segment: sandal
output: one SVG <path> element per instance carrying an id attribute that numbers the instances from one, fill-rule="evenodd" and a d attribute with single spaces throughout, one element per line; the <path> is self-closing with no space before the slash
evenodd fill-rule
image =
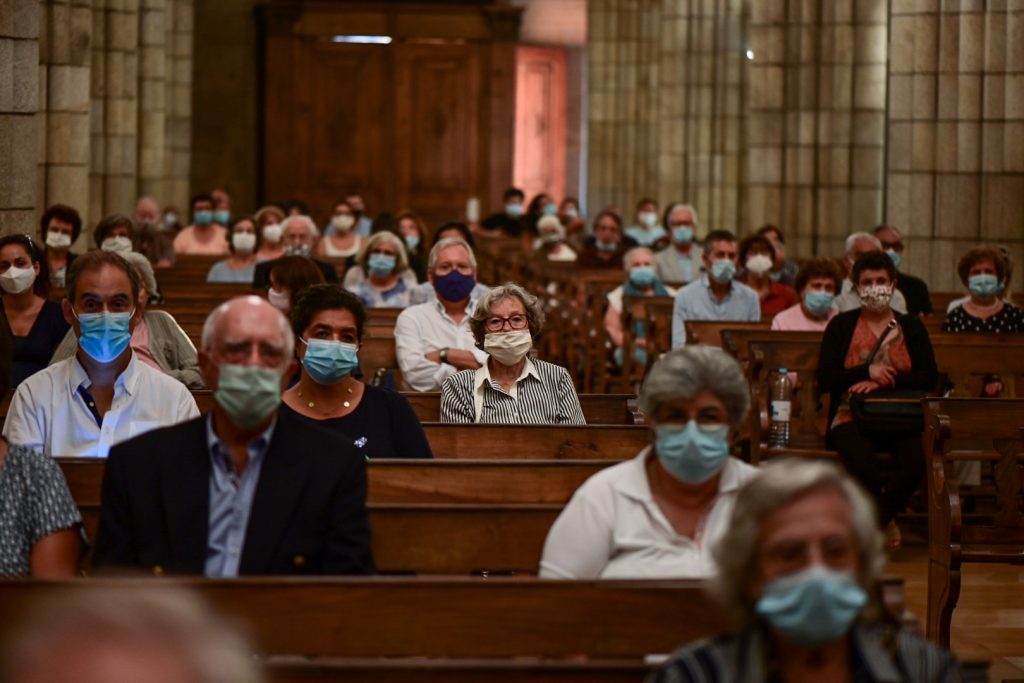
<path id="1" fill-rule="evenodd" d="M 900 529 L 895 520 L 889 522 L 885 530 L 886 544 L 886 549 L 891 552 L 900 550 L 902 546 L 902 537 Z"/>

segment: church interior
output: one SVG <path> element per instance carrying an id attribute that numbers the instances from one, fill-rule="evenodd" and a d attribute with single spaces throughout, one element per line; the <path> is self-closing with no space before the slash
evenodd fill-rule
<path id="1" fill-rule="evenodd" d="M 0 456 L 0 681 L 473 681 L 1024 681 L 1024 67 L 1024 0 L 0 0 L 0 367 L 4 442 Z M 813 574 L 800 593 L 770 573 L 773 525 L 817 495 L 821 508 L 792 521 Z M 190 450 L 173 430 L 194 424 L 200 490 L 186 491 L 171 457 Z M 322 510 L 312 504 L 338 468 L 315 459 L 335 440 L 354 465 Z M 737 627 L 755 639 L 758 669 L 715 637 Z M 768 610 L 773 588 L 806 610 L 783 627 Z M 852 559 L 825 537 L 837 492 Z M 34 453 L 58 480 L 44 486 L 12 469 Z M 37 531 L 19 515 L 52 515 L 64 495 L 69 521 Z M 368 561 L 331 564 L 329 554 L 361 543 Z M 867 624 L 884 621 L 895 636 L 864 646 Z M 857 605 L 833 636 L 820 640 L 851 600 Z M 359 509 L 340 526 L 342 488 Z M 264 522 L 282 537 L 255 549 Z M 279 464 L 303 455 L 304 479 Z M 730 580 L 747 614 L 722 597 Z M 745 544 L 749 567 L 725 551 Z M 108 292 L 123 279 L 127 305 Z"/>

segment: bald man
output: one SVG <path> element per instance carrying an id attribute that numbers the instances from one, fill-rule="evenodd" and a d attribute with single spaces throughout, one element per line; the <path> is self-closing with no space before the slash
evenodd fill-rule
<path id="1" fill-rule="evenodd" d="M 366 497 L 366 461 L 350 440 L 279 411 L 282 391 L 295 370 L 293 334 L 285 317 L 261 298 L 250 296 L 234 299 L 213 310 L 204 325 L 198 363 L 206 385 L 213 391 L 215 402 L 210 414 L 123 443 L 111 450 L 104 479 L 101 516 L 93 566 L 141 569 L 159 575 L 167 573 L 213 577 L 300 574 L 365 574 L 373 571 Z"/>

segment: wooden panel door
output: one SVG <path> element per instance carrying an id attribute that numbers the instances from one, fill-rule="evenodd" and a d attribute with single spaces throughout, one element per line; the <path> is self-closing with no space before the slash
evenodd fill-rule
<path id="1" fill-rule="evenodd" d="M 386 46 L 336 43 L 318 39 L 270 36 L 267 46 L 267 83 L 264 187 L 267 198 L 278 201 L 300 198 L 308 204 L 314 220 L 321 224 L 330 214 L 334 203 L 352 189 L 361 191 L 371 211 L 376 211 L 392 203 L 392 110 L 390 52 Z"/>
<path id="2" fill-rule="evenodd" d="M 528 198 L 544 191 L 559 200 L 565 191 L 566 136 L 566 54 L 563 48 L 520 46 L 516 48 L 517 71 L 514 173 L 514 184 L 524 190 Z"/>
<path id="3" fill-rule="evenodd" d="M 395 172 L 397 208 L 413 208 L 433 224 L 454 219 L 461 215 L 467 199 L 478 194 L 480 187 L 480 109 L 482 96 L 480 86 L 481 59 L 479 46 L 471 44 L 399 44 L 394 46 L 395 69 L 394 106 Z"/>

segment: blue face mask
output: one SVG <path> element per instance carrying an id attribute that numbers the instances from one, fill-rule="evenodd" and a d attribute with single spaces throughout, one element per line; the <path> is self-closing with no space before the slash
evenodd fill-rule
<path id="1" fill-rule="evenodd" d="M 522 205 L 518 203 L 509 203 L 505 205 L 505 211 L 508 216 L 513 218 L 517 218 L 522 216 L 523 210 Z"/>
<path id="2" fill-rule="evenodd" d="M 730 282 L 736 273 L 736 266 L 730 259 L 720 259 L 712 262 L 711 274 L 714 280 L 720 284 L 724 284 Z"/>
<path id="3" fill-rule="evenodd" d="M 968 288 L 971 293 L 977 296 L 986 297 L 996 295 L 1002 292 L 1003 286 L 994 274 L 979 274 L 968 277 Z"/>
<path id="4" fill-rule="evenodd" d="M 251 429 L 259 425 L 273 414 L 280 404 L 280 393 L 281 373 L 271 368 L 225 364 L 220 366 L 217 386 L 214 392 L 214 398 L 233 423 L 243 430 Z"/>
<path id="5" fill-rule="evenodd" d="M 221 225 L 226 226 L 230 220 L 230 214 L 228 210 L 220 209 L 213 212 L 213 221 Z"/>
<path id="6" fill-rule="evenodd" d="M 678 226 L 673 228 L 672 233 L 674 241 L 679 244 L 688 244 L 692 242 L 694 237 L 693 230 L 690 226 Z"/>
<path id="7" fill-rule="evenodd" d="M 371 254 L 367 261 L 369 275 L 382 278 L 391 274 L 395 268 L 396 262 L 396 257 L 388 254 Z"/>
<path id="8" fill-rule="evenodd" d="M 894 250 L 890 249 L 885 252 L 889 257 L 893 263 L 894 267 L 898 270 L 900 268 L 902 261 L 902 255 Z"/>
<path id="9" fill-rule="evenodd" d="M 416 235 L 405 235 L 404 240 L 408 249 L 414 252 L 420 243 L 420 238 Z"/>
<path id="10" fill-rule="evenodd" d="M 778 282 L 782 280 L 783 272 L 779 271 L 780 272 L 769 272 L 768 275 L 769 279 L 774 282 Z"/>
<path id="11" fill-rule="evenodd" d="M 656 274 L 654 268 L 650 266 L 638 266 L 631 269 L 629 273 L 629 279 L 630 283 L 639 288 L 644 288 L 652 286 L 656 280 Z"/>
<path id="12" fill-rule="evenodd" d="M 595 240 L 595 246 L 597 250 L 609 253 L 615 252 L 618 248 L 618 243 L 605 243 L 599 240 Z"/>
<path id="13" fill-rule="evenodd" d="M 778 578 L 765 586 L 763 595 L 756 605 L 756 612 L 781 634 L 795 643 L 809 647 L 819 646 L 835 640 L 846 633 L 867 602 L 867 596 L 849 572 L 837 571 L 815 565 L 801 571 Z"/>
<path id="14" fill-rule="evenodd" d="M 552 203 L 550 204 L 545 204 L 542 209 L 542 214 L 545 215 L 553 215 L 551 216 L 557 215 L 557 205 Z"/>
<path id="15" fill-rule="evenodd" d="M 205 226 L 211 224 L 214 216 L 213 211 L 209 210 L 199 210 L 194 213 L 193 221 L 196 225 Z"/>
<path id="16" fill-rule="evenodd" d="M 729 455 L 728 430 L 727 425 L 713 425 L 701 426 L 692 420 L 684 426 L 672 424 L 656 426 L 655 452 L 661 463 L 672 476 L 685 483 L 697 484 L 707 481 L 721 469 Z"/>
<path id="17" fill-rule="evenodd" d="M 330 340 L 321 340 L 313 339 L 308 341 L 302 340 L 306 345 L 307 349 L 302 361 L 304 367 L 312 379 L 320 384 L 327 385 L 334 384 L 340 381 L 359 366 L 357 345 Z"/>
<path id="18" fill-rule="evenodd" d="M 833 294 L 822 291 L 808 291 L 804 298 L 804 303 L 808 311 L 817 317 L 825 317 L 831 308 L 834 298 Z"/>
<path id="19" fill-rule="evenodd" d="M 445 276 L 435 276 L 433 284 L 436 293 L 443 299 L 450 302 L 458 302 L 467 299 L 470 295 L 476 283 L 474 275 L 465 275 L 457 270 L 453 270 Z"/>
<path id="20" fill-rule="evenodd" d="M 80 334 L 78 342 L 83 351 L 98 362 L 107 363 L 119 357 L 129 345 L 131 339 L 130 322 L 133 312 L 126 312 L 116 313 L 104 311 L 99 313 L 75 314 L 80 323 Z"/>

